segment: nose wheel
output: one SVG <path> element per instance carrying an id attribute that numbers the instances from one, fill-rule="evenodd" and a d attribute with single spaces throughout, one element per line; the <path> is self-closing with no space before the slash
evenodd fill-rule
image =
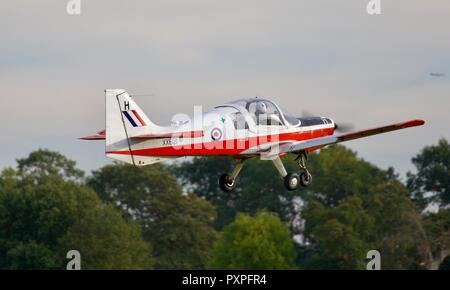
<path id="1" fill-rule="evenodd" d="M 231 178 L 232 177 L 228 174 L 222 174 L 219 179 L 219 184 L 221 189 L 226 192 L 231 192 L 235 189 L 236 185 L 236 180 Z"/>
<path id="2" fill-rule="evenodd" d="M 226 173 L 221 175 L 219 179 L 219 185 L 221 189 L 225 192 L 233 192 L 236 186 L 236 179 L 241 170 L 244 164 L 245 160 L 246 159 L 240 159 L 236 164 L 231 173 Z"/>
<path id="3" fill-rule="evenodd" d="M 303 171 L 300 175 L 300 184 L 304 187 L 308 187 L 312 182 L 312 176 L 308 170 L 306 164 L 307 159 L 307 155 L 306 152 L 301 152 L 296 159 L 300 168 L 304 170 Z"/>

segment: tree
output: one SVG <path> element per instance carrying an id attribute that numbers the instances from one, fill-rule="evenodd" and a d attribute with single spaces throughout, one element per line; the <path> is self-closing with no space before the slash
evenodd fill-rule
<path id="1" fill-rule="evenodd" d="M 370 188 L 391 178 L 395 178 L 395 175 L 390 170 L 384 171 L 366 161 L 359 158 L 355 152 L 341 145 L 333 145 L 324 149 L 318 154 L 311 154 L 308 163 L 314 175 L 314 181 L 308 191 L 317 197 L 321 199 L 324 204 L 328 206 L 334 206 L 347 197 L 354 195 L 367 195 Z"/>
<path id="2" fill-rule="evenodd" d="M 123 219 L 120 212 L 111 205 L 102 204 L 97 200 L 85 205 L 91 208 L 93 203 L 95 206 L 88 211 L 80 210 L 74 224 L 69 228 L 64 236 L 60 241 L 60 252 L 64 253 L 69 249 L 76 249 L 82 254 L 82 269 L 152 269 L 154 264 L 151 244 L 143 240 L 139 226 L 128 222 Z"/>
<path id="3" fill-rule="evenodd" d="M 223 233 L 214 246 L 212 259 L 210 265 L 213 269 L 293 269 L 295 256 L 294 244 L 290 236 L 288 227 L 284 225 L 276 214 L 262 211 L 254 217 L 244 214 L 238 214 L 234 222 L 225 227 Z"/>
<path id="4" fill-rule="evenodd" d="M 79 181 L 84 176 L 84 172 L 76 168 L 76 162 L 68 159 L 60 153 L 43 149 L 38 149 L 38 150 L 31 152 L 27 158 L 17 160 L 18 165 L 17 168 L 22 175 L 37 178 L 42 178 L 54 176 L 57 176 L 65 180 Z"/>
<path id="5" fill-rule="evenodd" d="M 254 158 L 246 161 L 243 169 L 238 178 L 236 190 L 231 193 L 223 193 L 218 186 L 218 178 L 222 173 L 230 171 L 233 165 L 233 160 L 224 158 L 195 158 L 177 165 L 173 170 L 180 178 L 183 185 L 192 189 L 192 191 L 210 201 L 217 207 L 218 217 L 215 225 L 217 229 L 221 229 L 233 220 L 237 212 L 253 214 L 262 209 L 278 213 L 282 221 L 293 221 L 297 213 L 295 209 L 298 199 L 307 199 L 311 196 L 321 197 L 323 203 L 329 206 L 336 205 L 341 200 L 354 194 L 367 195 L 370 188 L 379 183 L 396 178 L 391 169 L 386 171 L 382 170 L 371 164 L 358 158 L 356 153 L 340 145 L 335 145 L 323 150 L 319 153 L 313 152 L 309 154 L 308 167 L 315 178 L 311 187 L 307 189 L 300 189 L 296 191 L 287 191 L 284 187 L 283 182 L 278 173 L 270 161 L 265 161 Z M 288 172 L 300 172 L 299 167 L 295 160 L 296 155 L 290 154 L 282 159 Z"/>
<path id="6" fill-rule="evenodd" d="M 382 183 L 370 189 L 369 194 L 366 199 L 366 210 L 370 216 L 374 219 L 374 246 L 380 251 L 382 258 L 382 269 L 415 269 L 424 268 L 420 265 L 426 258 L 426 253 L 422 250 L 427 241 L 426 233 L 424 230 L 422 217 L 415 206 L 414 202 L 410 199 L 408 189 L 401 183 L 395 180 L 387 183 Z"/>
<path id="7" fill-rule="evenodd" d="M 45 150 L 39 150 L 31 153 L 29 157 L 18 161 L 18 169 L 6 168 L 0 176 L 0 269 L 64 269 L 67 262 L 66 255 L 67 251 L 75 249 L 80 251 L 83 269 L 140 268 L 151 268 L 152 264 L 150 245 L 142 240 L 137 226 L 122 219 L 116 210 L 101 203 L 95 192 L 79 183 L 82 172 L 75 168 L 76 164 L 58 153 Z"/>
<path id="8" fill-rule="evenodd" d="M 428 269 L 434 269 L 443 268 L 449 265 L 448 264 L 450 253 L 450 210 L 445 210 L 443 209 L 436 213 L 426 213 L 424 217 L 424 226 L 427 236 L 427 242 L 422 249 L 426 256 L 425 265 Z"/>
<path id="9" fill-rule="evenodd" d="M 183 185 L 202 197 L 214 204 L 217 210 L 217 218 L 215 224 L 216 229 L 221 229 L 226 225 L 233 221 L 237 212 L 253 214 L 257 213 L 261 209 L 278 213 L 284 222 L 290 219 L 292 201 L 302 193 L 299 191 L 295 192 L 287 191 L 284 187 L 282 180 L 270 161 L 264 161 L 254 158 L 246 161 L 243 169 L 238 178 L 236 189 L 231 193 L 226 193 L 222 192 L 218 185 L 218 178 L 223 173 L 231 171 L 235 161 L 231 159 L 219 157 L 212 157 L 208 158 L 193 158 L 193 160 L 183 162 L 175 166 L 172 170 L 180 179 Z M 289 156 L 282 159 L 288 171 L 298 171 L 298 166 L 294 160 L 294 156 Z"/>
<path id="10" fill-rule="evenodd" d="M 324 203 L 322 198 L 310 199 L 301 214 L 305 221 L 305 228 L 304 235 L 310 243 L 309 248 L 301 247 L 300 251 L 309 251 L 309 255 L 300 261 L 300 267 L 318 269 L 364 269 L 367 262 L 365 258 L 367 251 L 374 249 L 380 251 L 382 259 L 382 269 L 416 269 L 421 268 L 420 264 L 426 260 L 426 253 L 423 249 L 427 244 L 427 237 L 423 224 L 422 217 L 409 197 L 408 191 L 403 184 L 396 180 L 391 180 L 369 188 L 367 194 L 361 195 L 355 193 L 340 201 L 338 205 L 331 207 Z"/>
<path id="11" fill-rule="evenodd" d="M 373 249 L 371 242 L 373 235 L 373 218 L 364 211 L 362 198 L 355 196 L 344 199 L 338 206 L 332 208 L 328 208 L 318 201 L 311 201 L 301 214 L 306 219 L 305 231 L 304 233 L 314 251 L 306 261 L 303 261 L 303 267 L 311 269 L 363 269 L 365 265 L 365 256 L 368 250 Z"/>
<path id="12" fill-rule="evenodd" d="M 430 203 L 434 203 L 438 204 L 440 208 L 447 208 L 450 204 L 450 145 L 446 139 L 440 139 L 437 145 L 427 146 L 411 160 L 417 169 L 416 175 L 408 171 L 408 177 L 407 184 L 412 196 L 420 208 L 423 209 L 427 207 Z"/>
<path id="13" fill-rule="evenodd" d="M 448 270 L 446 271 L 450 270 L 450 256 L 447 256 L 440 265 L 439 268 L 439 270 Z"/>
<path id="14" fill-rule="evenodd" d="M 216 232 L 212 226 L 215 216 L 214 208 L 206 201 L 193 194 L 182 194 L 182 190 L 175 177 L 160 165 L 154 165 L 137 168 L 130 165 L 116 163 L 112 165 L 108 165 L 94 172 L 88 180 L 88 185 L 98 192 L 103 200 L 110 202 L 120 209 L 127 218 L 137 222 L 141 227 L 144 239 L 150 242 L 154 247 L 155 266 L 159 269 L 201 269 L 205 268 L 209 259 L 211 245 L 216 236 Z"/>

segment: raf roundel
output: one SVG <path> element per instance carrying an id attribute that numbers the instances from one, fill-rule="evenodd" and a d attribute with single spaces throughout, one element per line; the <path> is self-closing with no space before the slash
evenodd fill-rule
<path id="1" fill-rule="evenodd" d="M 211 132 L 211 138 L 215 141 L 220 140 L 222 137 L 222 131 L 218 128 L 214 128 Z"/>

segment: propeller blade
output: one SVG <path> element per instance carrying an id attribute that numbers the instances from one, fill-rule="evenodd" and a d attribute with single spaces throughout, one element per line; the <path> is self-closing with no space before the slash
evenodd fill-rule
<path id="1" fill-rule="evenodd" d="M 302 110 L 302 112 L 301 117 L 308 118 L 312 117 L 316 117 L 318 115 L 315 115 L 308 111 L 304 110 Z"/>
<path id="2" fill-rule="evenodd" d="M 353 124 L 349 123 L 338 123 L 340 124 L 335 123 L 335 130 L 339 132 L 346 132 L 354 130 L 355 126 Z"/>

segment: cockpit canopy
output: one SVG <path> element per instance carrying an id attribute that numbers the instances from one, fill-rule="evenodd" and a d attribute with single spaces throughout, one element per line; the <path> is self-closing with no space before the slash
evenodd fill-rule
<path id="1" fill-rule="evenodd" d="M 270 100 L 257 98 L 251 98 L 247 99 L 241 99 L 228 103 L 232 105 L 237 105 L 245 109 L 253 119 L 257 125 L 282 126 L 282 125 L 291 126 L 300 126 L 300 120 L 295 117 L 291 114 L 285 110 L 281 108 L 276 104 Z"/>

